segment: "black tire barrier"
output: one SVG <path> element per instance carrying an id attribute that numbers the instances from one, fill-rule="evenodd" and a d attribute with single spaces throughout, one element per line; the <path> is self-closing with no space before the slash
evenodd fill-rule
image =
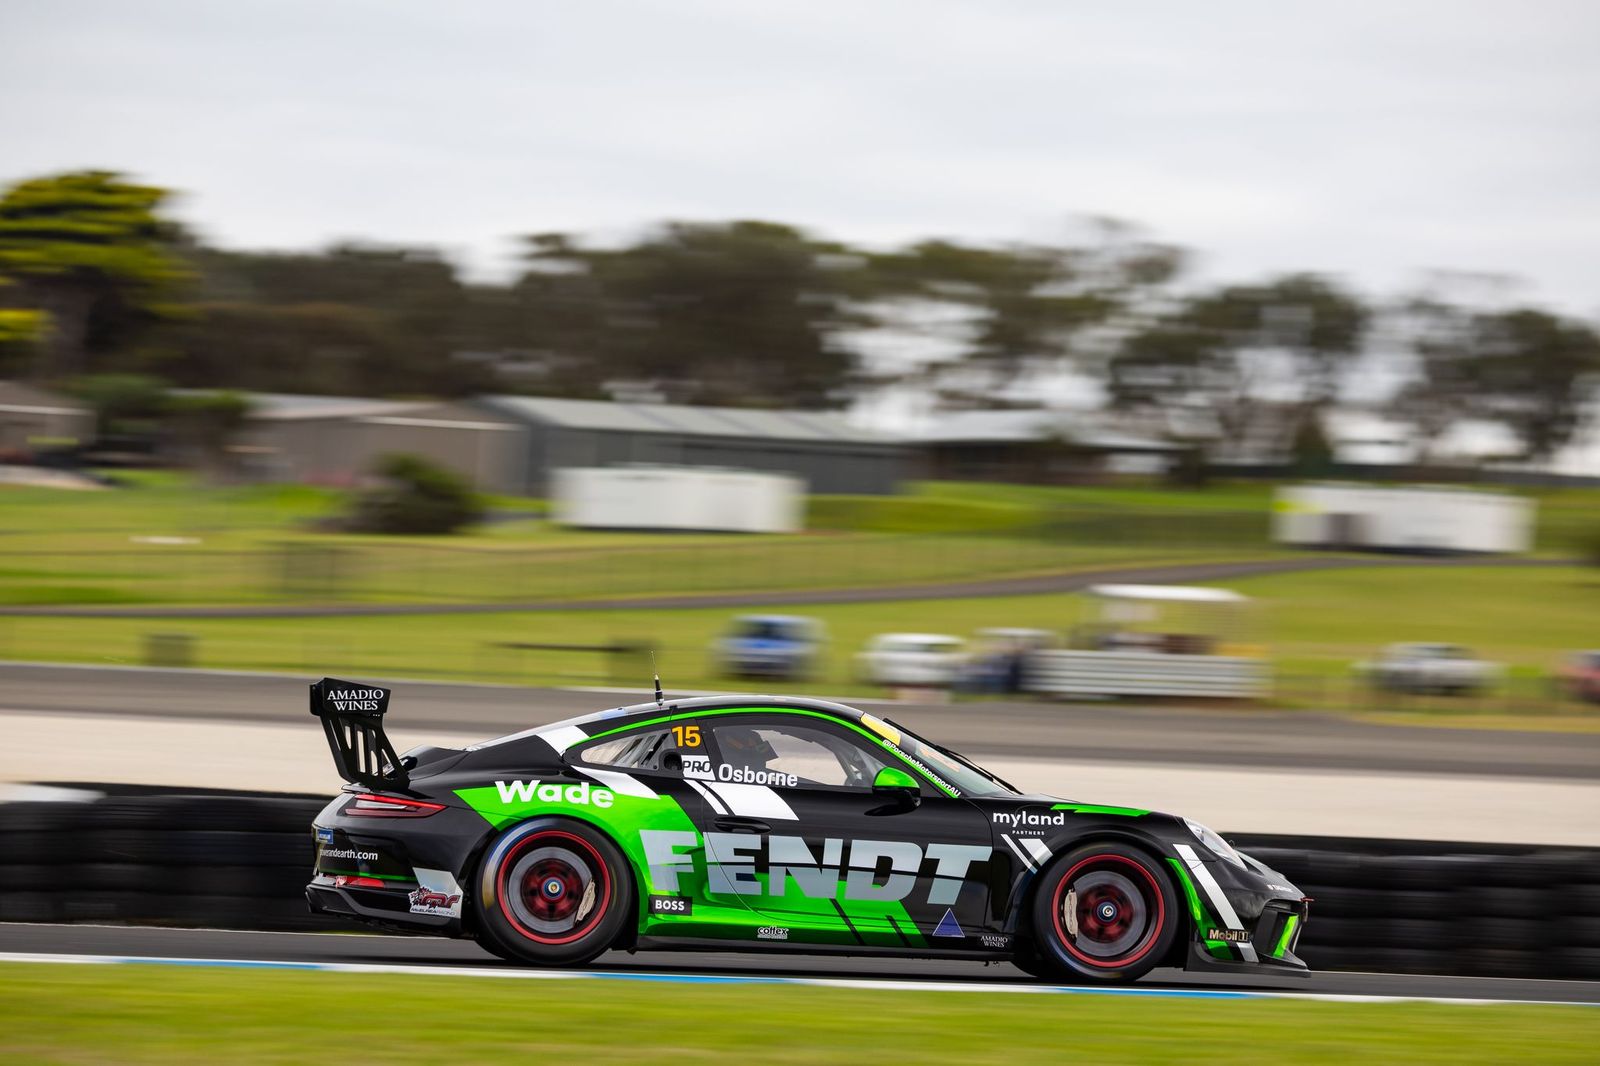
<path id="1" fill-rule="evenodd" d="M 240 793 L 169 792 L 88 785 L 84 789 L 111 792 L 89 802 L 27 802 L 0 804 L 0 922 L 112 922 L 197 927 L 303 931 L 349 928 L 344 922 L 308 912 L 303 893 L 315 859 L 310 825 L 327 798 L 269 796 Z"/>
<path id="2" fill-rule="evenodd" d="M 349 929 L 349 923 L 309 913 L 302 896 L 315 856 L 310 825 L 327 798 L 81 786 L 108 793 L 88 802 L 0 802 L 0 922 L 101 922 L 292 931 Z M 1289 878 L 1314 900 L 1297 951 L 1314 969 L 1600 979 L 1600 849 L 1268 835 L 1232 835 L 1230 842 Z"/>
<path id="3" fill-rule="evenodd" d="M 1414 841 L 1234 835 L 1227 838 L 1240 849 L 1284 874 L 1314 900 L 1297 951 L 1313 968 L 1502 977 L 1600 978 L 1600 849 Z"/>

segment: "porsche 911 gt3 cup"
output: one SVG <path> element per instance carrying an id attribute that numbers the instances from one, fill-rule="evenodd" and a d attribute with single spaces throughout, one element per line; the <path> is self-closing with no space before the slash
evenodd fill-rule
<path id="1" fill-rule="evenodd" d="M 315 818 L 316 868 L 306 894 L 313 910 L 411 931 L 472 938 L 506 960 L 535 965 L 579 965 L 610 949 L 690 949 L 1009 960 L 1036 976 L 1094 982 L 1129 982 L 1162 965 L 1209 971 L 1305 973 L 1295 950 L 1311 902 L 1291 883 L 1196 822 L 1159 812 L 1022 793 L 969 760 L 870 713 L 836 703 L 802 698 L 739 696 L 670 700 L 617 708 L 456 749 L 423 746 L 398 756 L 381 728 L 390 690 L 326 678 L 311 687 L 311 712 L 321 719 L 346 789 Z"/>

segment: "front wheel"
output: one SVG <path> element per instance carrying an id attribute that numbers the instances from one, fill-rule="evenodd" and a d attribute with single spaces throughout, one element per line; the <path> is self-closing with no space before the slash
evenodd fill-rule
<path id="1" fill-rule="evenodd" d="M 635 911 L 632 880 L 625 859 L 609 838 L 583 823 L 557 818 L 541 818 L 518 825 L 495 840 L 480 869 L 478 901 L 481 934 L 488 949 L 501 957 L 539 965 L 572 965 L 590 961 L 612 946 Z"/>
<path id="2" fill-rule="evenodd" d="M 1146 974 L 1168 954 L 1182 922 L 1174 886 L 1156 861 L 1138 849 L 1111 842 L 1083 846 L 1062 857 L 1046 871 L 1033 900 L 1031 917 L 1038 960 L 1061 976 L 1107 983 L 1131 982 Z"/>

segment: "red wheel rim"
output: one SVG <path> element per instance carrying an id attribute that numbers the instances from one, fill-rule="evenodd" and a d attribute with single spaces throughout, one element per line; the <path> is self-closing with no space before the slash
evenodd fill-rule
<path id="1" fill-rule="evenodd" d="M 612 890 L 608 867 L 598 850 L 587 840 L 557 829 L 532 833 L 515 843 L 500 862 L 496 877 L 496 898 L 501 914 L 518 933 L 540 944 L 559 945 L 578 940 L 593 930 L 609 906 Z M 565 925 L 570 918 L 575 923 L 570 932 L 553 933 L 530 928 L 530 920 L 549 925 Z M 597 886 L 592 907 L 578 919 L 586 884 Z M 529 852 L 546 851 L 520 871 L 518 866 Z M 515 871 L 516 884 L 510 883 Z"/>
<path id="2" fill-rule="evenodd" d="M 1057 884 L 1052 901 L 1052 916 L 1058 941 L 1075 960 L 1098 969 L 1124 968 L 1151 952 L 1165 926 L 1165 899 L 1152 873 L 1142 864 L 1121 854 L 1105 853 L 1086 857 L 1074 865 Z M 1093 944 L 1112 944 L 1137 932 L 1130 950 L 1110 956 L 1095 956 L 1077 946 L 1081 938 Z M 1076 936 L 1066 927 L 1065 914 L 1068 893 L 1080 882 L 1085 882 L 1085 891 L 1075 899 Z M 1094 881 L 1087 880 L 1098 871 L 1112 872 L 1115 876 Z M 1130 896 L 1129 885 L 1138 895 L 1143 911 Z M 1152 910 L 1153 920 L 1146 917 Z"/>

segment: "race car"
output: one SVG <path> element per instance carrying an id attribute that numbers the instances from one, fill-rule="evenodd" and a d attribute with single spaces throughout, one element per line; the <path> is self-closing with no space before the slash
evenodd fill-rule
<path id="1" fill-rule="evenodd" d="M 609 950 L 687 949 L 1006 960 L 1039 977 L 1109 983 L 1134 981 L 1160 965 L 1239 974 L 1308 972 L 1294 951 L 1311 903 L 1293 884 L 1195 821 L 1147 810 L 1026 794 L 956 753 L 884 719 L 834 701 L 748 695 L 662 700 L 611 709 L 457 749 L 425 746 L 397 755 L 382 728 L 391 690 L 328 678 L 311 686 L 310 712 L 320 718 L 346 788 L 315 817 L 315 872 L 305 892 L 312 910 L 413 932 L 472 938 L 506 961 L 545 966 L 578 966 Z"/>

